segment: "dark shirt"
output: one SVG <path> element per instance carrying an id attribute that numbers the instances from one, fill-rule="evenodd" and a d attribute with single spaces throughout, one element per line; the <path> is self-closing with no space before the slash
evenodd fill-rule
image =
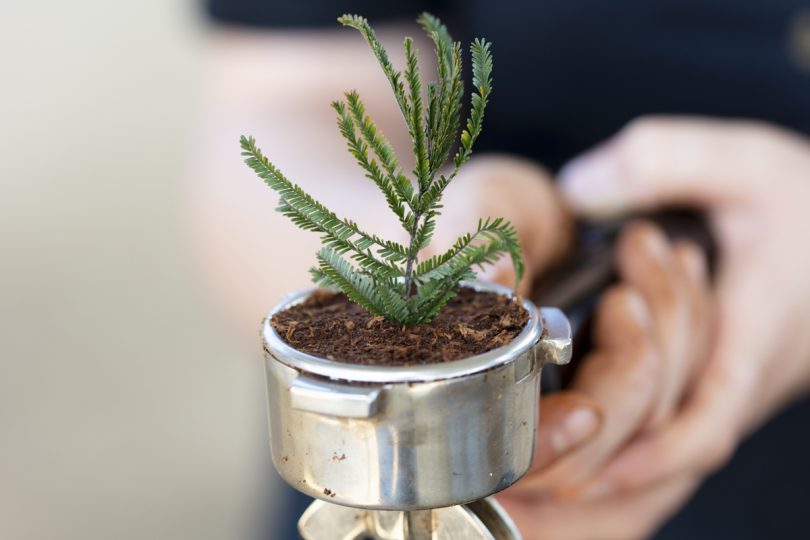
<path id="1" fill-rule="evenodd" d="M 219 21 L 258 26 L 337 26 L 335 18 L 345 12 L 360 13 L 374 22 L 414 19 L 421 9 L 428 9 L 443 17 L 454 37 L 466 43 L 481 35 L 494 43 L 494 92 L 478 150 L 510 151 L 529 156 L 553 168 L 611 135 L 636 116 L 654 113 L 680 113 L 768 120 L 810 135 L 810 3 L 806 0 L 555 0 L 537 1 L 391 2 L 375 0 L 271 2 L 255 0 L 209 0 L 210 11 Z"/>
<path id="2" fill-rule="evenodd" d="M 513 0 L 421 1 L 399 3 L 377 0 L 271 2 L 255 0 L 208 0 L 210 14 L 219 22 L 255 26 L 336 26 L 335 18 L 344 12 L 364 14 L 373 23 L 394 20 L 413 20 L 423 8 L 443 17 L 454 37 L 465 43 L 480 35 L 494 42 L 494 91 L 478 150 L 520 153 L 554 168 L 615 133 L 627 122 L 641 115 L 667 113 L 763 119 L 810 135 L 810 2 L 799 0 L 555 0 L 525 2 Z M 706 482 L 689 504 L 659 532 L 657 539 L 715 539 L 806 538 L 810 536 L 810 402 L 805 401 L 780 416 L 741 446 L 731 464 Z"/>

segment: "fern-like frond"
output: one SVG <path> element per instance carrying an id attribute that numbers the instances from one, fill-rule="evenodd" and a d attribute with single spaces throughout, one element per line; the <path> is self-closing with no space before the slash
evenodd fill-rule
<path id="1" fill-rule="evenodd" d="M 458 238 L 451 248 L 442 254 L 436 255 L 421 262 L 417 268 L 417 274 L 424 275 L 458 255 L 466 247 L 472 245 L 474 241 L 478 240 L 483 237 L 490 236 L 508 240 L 511 236 L 513 229 L 511 223 L 504 221 L 502 217 L 494 219 L 479 220 L 478 225 L 475 232 L 466 234 Z"/>
<path id="2" fill-rule="evenodd" d="M 431 240 L 435 230 L 436 224 L 435 218 L 440 214 L 436 209 L 432 208 L 425 213 L 421 224 L 416 231 L 415 242 L 417 252 L 427 248 Z"/>
<path id="3" fill-rule="evenodd" d="M 345 103 L 337 101 L 331 104 L 338 114 L 338 125 L 342 136 L 346 139 L 349 151 L 355 158 L 357 162 L 366 172 L 366 177 L 373 181 L 383 194 L 389 207 L 399 219 L 403 226 L 407 226 L 410 221 L 406 214 L 405 203 L 401 191 L 392 176 L 385 173 L 381 170 L 376 160 L 369 156 L 369 143 L 379 146 L 378 150 L 383 154 L 385 168 L 392 166 L 396 169 L 396 158 L 392 155 L 393 151 L 381 137 L 372 122 L 364 122 L 363 106 L 355 92 L 346 93 L 348 104 L 348 111 Z M 358 121 L 363 140 L 357 137 Z M 414 202 L 406 201 L 409 206 Z"/>
<path id="4" fill-rule="evenodd" d="M 359 31 L 368 43 L 383 70 L 384 73 L 389 82 L 400 110 L 407 122 L 409 115 L 409 108 L 406 97 L 404 86 L 401 79 L 401 73 L 393 67 L 388 57 L 387 52 L 378 39 L 374 31 L 369 24 L 366 18 L 358 15 L 345 14 L 337 19 L 341 24 L 355 29 Z"/>
<path id="5" fill-rule="evenodd" d="M 322 287 L 341 290 L 353 301 L 357 303 L 375 315 L 380 315 L 393 322 L 404 325 L 408 324 L 411 318 L 410 307 L 402 294 L 401 287 L 396 281 L 376 279 L 370 275 L 359 272 L 355 269 L 337 253 L 327 248 L 322 248 L 316 256 L 320 267 L 309 270 L 316 284 Z"/>
<path id="6" fill-rule="evenodd" d="M 309 271 L 312 281 L 314 284 L 321 288 L 328 289 L 337 292 L 341 289 L 331 280 L 325 275 L 319 267 L 311 267 Z"/>
<path id="7" fill-rule="evenodd" d="M 420 197 L 419 206 L 422 212 L 426 213 L 431 210 L 434 210 L 440 207 L 441 200 L 444 190 L 455 175 L 448 176 L 442 175 L 440 177 L 432 182 L 427 191 Z"/>
<path id="8" fill-rule="evenodd" d="M 434 42 L 437 61 L 438 81 L 438 89 L 428 86 L 428 129 L 431 152 L 430 167 L 432 176 L 447 159 L 459 126 L 459 114 L 463 92 L 460 44 L 454 43 L 446 28 L 437 17 L 425 12 L 417 20 L 429 38 Z"/>
<path id="9" fill-rule="evenodd" d="M 466 127 L 462 132 L 460 139 L 460 147 L 454 159 L 456 170 L 471 157 L 473 145 L 480 134 L 483 124 L 484 113 L 492 88 L 492 81 L 491 77 L 492 67 L 491 43 L 479 38 L 473 41 L 470 49 L 472 58 L 473 84 L 476 91 L 472 95 L 471 112 Z"/>
<path id="10" fill-rule="evenodd" d="M 369 266 L 373 266 L 384 272 L 388 276 L 400 276 L 404 273 L 396 263 L 389 260 L 379 260 L 370 253 L 369 248 L 376 246 L 387 251 L 391 250 L 391 243 L 364 232 L 353 221 L 341 219 L 296 185 L 291 182 L 264 156 L 252 137 L 248 138 L 243 136 L 241 142 L 245 161 L 264 182 L 280 195 L 279 211 L 302 229 L 322 233 L 322 243 L 342 253 L 351 251 L 360 263 Z M 404 246 L 396 246 L 404 253 Z"/>
<path id="11" fill-rule="evenodd" d="M 462 106 L 462 101 L 464 92 L 461 45 L 457 42 L 451 47 L 451 62 L 448 75 L 447 88 L 443 94 L 439 119 L 439 126 L 436 136 L 436 163 L 437 169 L 443 165 L 449 156 L 459 130 Z"/>
<path id="12" fill-rule="evenodd" d="M 409 254 L 408 249 L 398 243 L 388 240 L 377 239 L 377 243 L 380 247 L 377 249 L 377 253 L 386 260 L 392 262 L 402 262 L 406 260 Z"/>
<path id="13" fill-rule="evenodd" d="M 418 181 L 420 192 L 426 190 L 430 182 L 430 167 L 426 142 L 426 134 L 424 122 L 424 109 L 422 97 L 422 85 L 419 71 L 417 51 L 414 47 L 412 38 L 405 38 L 404 47 L 406 62 L 405 78 L 408 84 L 410 113 L 409 118 L 409 132 L 412 138 L 414 155 L 416 162 L 414 173 Z"/>
<path id="14" fill-rule="evenodd" d="M 414 196 L 413 187 L 409 179 L 400 171 L 398 159 L 391 145 L 370 117 L 366 114 L 364 105 L 355 91 L 346 94 L 348 107 L 353 119 L 366 143 L 376 155 L 386 173 L 389 183 L 399 199 L 408 205 L 412 212 L 416 207 L 416 200 Z"/>
<path id="15" fill-rule="evenodd" d="M 311 270 L 313 281 L 320 286 L 341 290 L 352 300 L 373 314 L 403 326 L 431 322 L 459 289 L 461 281 L 474 278 L 473 268 L 493 263 L 506 254 L 511 256 L 517 279 L 522 278 L 524 266 L 516 233 L 512 225 L 500 218 L 480 221 L 475 232 L 463 236 L 446 252 L 419 262 L 419 254 L 431 241 L 442 206 L 442 194 L 472 154 L 472 148 L 482 130 L 484 113 L 492 88 L 492 60 L 490 43 L 477 39 L 471 45 L 473 84 L 470 115 L 461 130 L 461 115 L 464 92 L 461 44 L 453 41 L 446 27 L 434 16 L 424 12 L 417 20 L 435 46 L 438 79 L 427 82 L 425 103 L 417 51 L 411 38 L 404 39 L 405 66 L 402 71 L 395 69 L 386 51 L 365 18 L 355 15 L 343 15 L 338 21 L 359 31 L 371 48 L 391 87 L 411 138 L 415 164 L 412 179 L 405 174 L 392 146 L 366 112 L 363 102 L 354 90 L 345 94 L 345 100 L 333 103 L 339 128 L 351 153 L 366 175 L 381 191 L 388 205 L 410 237 L 407 246 L 365 232 L 353 221 L 339 217 L 286 178 L 261 152 L 252 138 L 241 137 L 242 154 L 246 162 L 280 197 L 278 210 L 300 228 L 320 233 L 323 247 L 317 254 L 318 266 Z M 456 146 L 452 171 L 439 174 Z"/>
<path id="16" fill-rule="evenodd" d="M 399 162 L 393 147 L 376 125 L 369 115 L 366 114 L 365 106 L 356 91 L 350 91 L 345 94 L 349 111 L 363 138 L 376 155 L 385 171 L 390 177 L 394 177 L 398 175 Z"/>
<path id="17" fill-rule="evenodd" d="M 440 78 L 447 72 L 448 66 L 452 63 L 451 50 L 454 43 L 445 25 L 435 16 L 427 12 L 423 12 L 417 19 L 418 23 L 435 44 L 436 48 L 438 67 Z"/>
<path id="18" fill-rule="evenodd" d="M 459 238 L 450 249 L 444 253 L 430 258 L 420 263 L 417 268 L 417 276 L 419 280 L 430 281 L 437 278 L 444 278 L 456 272 L 459 267 L 481 266 L 482 264 L 495 262 L 503 254 L 510 254 L 515 269 L 516 283 L 522 278 L 524 271 L 524 265 L 516 232 L 511 223 L 506 221 L 502 218 L 480 220 L 475 233 L 465 235 Z M 476 243 L 483 239 L 484 243 Z"/>
<path id="19" fill-rule="evenodd" d="M 411 305 L 405 298 L 401 283 L 389 282 L 377 282 L 375 286 L 382 303 L 386 319 L 403 326 L 409 326 L 413 324 L 412 319 Z"/>
<path id="20" fill-rule="evenodd" d="M 324 246 L 316 255 L 319 265 L 319 277 L 321 285 L 339 288 L 353 301 L 375 315 L 384 316 L 385 312 L 383 302 L 375 288 L 374 283 L 371 279 L 357 271 L 336 252 Z"/>
<path id="21" fill-rule="evenodd" d="M 455 272 L 443 278 L 438 278 L 421 284 L 414 300 L 413 319 L 413 324 L 429 323 L 437 316 L 444 305 L 458 293 L 461 281 L 474 279 L 475 275 L 469 267 L 460 266 Z"/>
<path id="22" fill-rule="evenodd" d="M 460 281 L 473 279 L 475 275 L 471 268 L 494 263 L 504 254 L 508 253 L 513 256 L 516 273 L 516 284 L 523 275 L 523 264 L 514 230 L 509 224 L 500 219 L 479 222 L 476 234 L 461 236 L 449 251 L 419 264 L 422 271 L 416 278 L 420 286 L 414 301 L 414 312 L 420 314 L 421 322 L 429 322 L 438 314 L 442 306 L 457 293 Z M 482 243 L 475 243 L 475 239 L 483 239 Z"/>
<path id="23" fill-rule="evenodd" d="M 471 48 L 473 60 L 473 80 L 476 90 L 471 97 L 472 103 L 470 117 L 460 137 L 460 143 L 454 159 L 454 169 L 449 175 L 442 175 L 431 184 L 426 192 L 420 197 L 420 207 L 423 213 L 439 205 L 444 191 L 456 176 L 463 164 L 470 159 L 474 144 L 481 132 L 483 125 L 484 112 L 492 89 L 491 78 L 492 65 L 491 44 L 480 39 L 473 41 Z M 445 105 L 456 120 L 455 124 L 449 119 L 442 120 L 445 125 L 452 123 L 452 128 L 442 140 L 447 146 L 437 147 L 436 152 L 443 152 L 443 161 L 447 159 L 451 146 L 451 135 L 457 131 L 461 96 L 463 86 L 453 86 L 454 98 L 452 102 Z M 453 58 L 460 63 L 460 51 L 457 43 Z"/>
<path id="24" fill-rule="evenodd" d="M 441 92 L 435 81 L 429 81 L 427 85 L 427 105 L 428 103 L 426 123 L 428 151 L 429 161 L 431 172 L 435 172 L 434 166 L 435 160 L 435 135 L 437 128 L 438 117 L 440 106 L 440 95 L 436 92 Z"/>

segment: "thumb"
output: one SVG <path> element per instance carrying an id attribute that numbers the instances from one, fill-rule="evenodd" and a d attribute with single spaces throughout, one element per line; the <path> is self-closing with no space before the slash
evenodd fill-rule
<path id="1" fill-rule="evenodd" d="M 578 212 L 596 217 L 661 206 L 685 204 L 712 208 L 757 197 L 773 172 L 774 163 L 795 162 L 798 137 L 768 125 L 741 121 L 724 121 L 683 117 L 645 117 L 631 123 L 612 139 L 566 165 L 560 172 L 563 194 L 568 203 Z"/>
<path id="2" fill-rule="evenodd" d="M 461 235 L 466 234 L 478 219 L 501 217 L 512 223 L 517 233 L 523 254 L 525 272 L 518 291 L 527 295 L 536 276 L 562 257 L 569 248 L 573 238 L 573 221 L 547 171 L 531 161 L 513 156 L 490 155 L 471 160 L 456 180 L 448 186 L 445 197 L 450 200 L 465 201 L 465 204 L 448 205 L 438 218 L 434 240 L 424 253 L 429 256 L 432 250 L 444 251 Z M 516 278 L 509 256 L 504 256 L 494 265 L 486 265 L 478 277 L 513 287 Z"/>

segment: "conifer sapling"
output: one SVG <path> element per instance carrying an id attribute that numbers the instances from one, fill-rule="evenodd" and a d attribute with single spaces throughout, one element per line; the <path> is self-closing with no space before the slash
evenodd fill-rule
<path id="1" fill-rule="evenodd" d="M 252 137 L 241 137 L 242 154 L 246 163 L 281 197 L 278 210 L 300 228 L 320 233 L 323 246 L 317 254 L 318 266 L 311 270 L 315 284 L 341 290 L 352 300 L 373 314 L 404 326 L 430 322 L 447 302 L 457 294 L 462 281 L 476 277 L 473 268 L 493 263 L 505 253 L 511 256 L 517 283 L 523 275 L 522 257 L 514 226 L 501 218 L 479 220 L 476 230 L 459 238 L 446 253 L 420 260 L 418 253 L 430 244 L 440 210 L 443 192 L 471 156 L 474 143 L 481 133 L 485 109 L 492 89 L 492 68 L 491 43 L 476 38 L 471 45 L 473 87 L 470 115 L 463 130 L 460 123 L 463 95 L 461 43 L 453 41 L 444 25 L 434 16 L 424 12 L 417 20 L 434 44 L 438 68 L 438 79 L 427 83 L 425 102 L 416 49 L 411 38 L 404 39 L 405 71 L 396 71 L 366 18 L 355 15 L 343 15 L 337 21 L 359 31 L 367 42 L 387 77 L 411 138 L 415 164 L 411 177 L 405 174 L 392 147 L 367 114 L 362 101 L 355 91 L 346 92 L 344 101 L 332 102 L 340 132 L 347 141 L 349 150 L 368 178 L 377 186 L 410 238 L 406 246 L 363 231 L 353 221 L 339 217 L 286 178 L 262 153 Z M 451 167 L 444 169 L 454 149 Z"/>

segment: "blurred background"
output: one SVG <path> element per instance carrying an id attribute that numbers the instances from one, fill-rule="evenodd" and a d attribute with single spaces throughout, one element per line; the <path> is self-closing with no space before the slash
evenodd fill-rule
<path id="1" fill-rule="evenodd" d="M 204 294 L 188 252 L 181 192 L 197 98 L 204 19 L 199 3 L 183 0 L 146 0 L 127 2 L 45 0 L 5 4 L 0 22 L 0 156 L 0 501 L 0 537 L 7 540 L 250 538 L 258 519 L 267 518 L 272 480 L 266 436 L 263 380 L 259 349 L 236 341 Z"/>
<path id="2" fill-rule="evenodd" d="M 200 539 L 288 538 L 298 513 L 273 472 L 268 448 L 261 353 L 257 333 L 261 317 L 283 292 L 308 284 L 301 265 L 275 253 L 296 250 L 310 263 L 318 238 L 295 230 L 273 211 L 277 198 L 239 162 L 237 135 L 253 133 L 291 178 L 307 178 L 316 196 L 341 214 L 371 188 L 357 173 L 334 125 L 328 102 L 340 96 L 334 89 L 358 87 L 371 114 L 396 145 L 409 144 L 398 119 L 384 79 L 373 62 L 347 62 L 368 50 L 356 36 L 338 29 L 311 31 L 310 24 L 331 23 L 343 6 L 310 12 L 308 3 L 249 2 L 265 20 L 219 0 L 145 0 L 126 2 L 9 2 L 0 16 L 0 481 L 0 540 Z M 687 27 L 656 42 L 658 26 L 638 26 L 647 32 L 629 39 L 619 31 L 599 55 L 591 56 L 593 40 L 607 36 L 604 2 L 585 2 L 598 16 L 575 18 L 578 7 L 563 3 L 544 3 L 558 18 L 514 17 L 515 2 L 490 15 L 484 0 L 461 5 L 467 34 L 483 27 L 509 58 L 526 54 L 520 35 L 538 40 L 537 68 L 500 71 L 498 83 L 512 97 L 495 103 L 481 149 L 522 153 L 555 169 L 572 156 L 616 132 L 629 119 L 654 111 L 763 118 L 807 134 L 810 123 L 806 83 L 810 65 L 810 6 L 799 0 L 784 1 L 772 10 L 754 2 L 706 4 L 658 2 L 667 16 L 658 21 L 656 10 L 639 9 L 629 24 L 652 20 Z M 789 463 L 807 463 L 792 426 L 807 425 L 801 410 L 782 431 L 764 432 L 778 446 L 780 459 L 761 465 L 770 447 L 735 465 L 751 475 L 710 480 L 708 487 L 721 495 L 701 505 L 695 523 L 710 523 L 720 514 L 743 530 L 757 520 L 774 529 L 758 503 L 766 499 L 800 522 L 807 498 L 791 496 L 806 486 Z M 741 506 L 732 499 L 724 509 L 713 505 L 753 475 L 761 488 Z M 366 15 L 390 11 L 412 18 L 422 4 L 358 2 Z M 357 221 L 383 229 L 391 218 L 383 206 L 365 210 Z M 747 36 L 764 48 L 750 55 L 740 24 L 763 31 Z M 770 479 L 780 462 L 794 492 Z M 281 11 L 285 22 L 272 32 L 251 27 L 272 22 Z M 564 19 L 592 41 L 570 39 L 570 26 L 555 24 Z M 383 42 L 403 32 L 378 27 Z M 519 91 L 526 87 L 545 91 L 535 108 L 535 93 Z M 216 31 L 206 15 L 205 5 L 220 22 Z M 267 235 L 283 221 L 285 234 Z M 634 38 L 659 47 L 634 47 Z M 319 159 L 307 159 L 315 146 Z"/>

